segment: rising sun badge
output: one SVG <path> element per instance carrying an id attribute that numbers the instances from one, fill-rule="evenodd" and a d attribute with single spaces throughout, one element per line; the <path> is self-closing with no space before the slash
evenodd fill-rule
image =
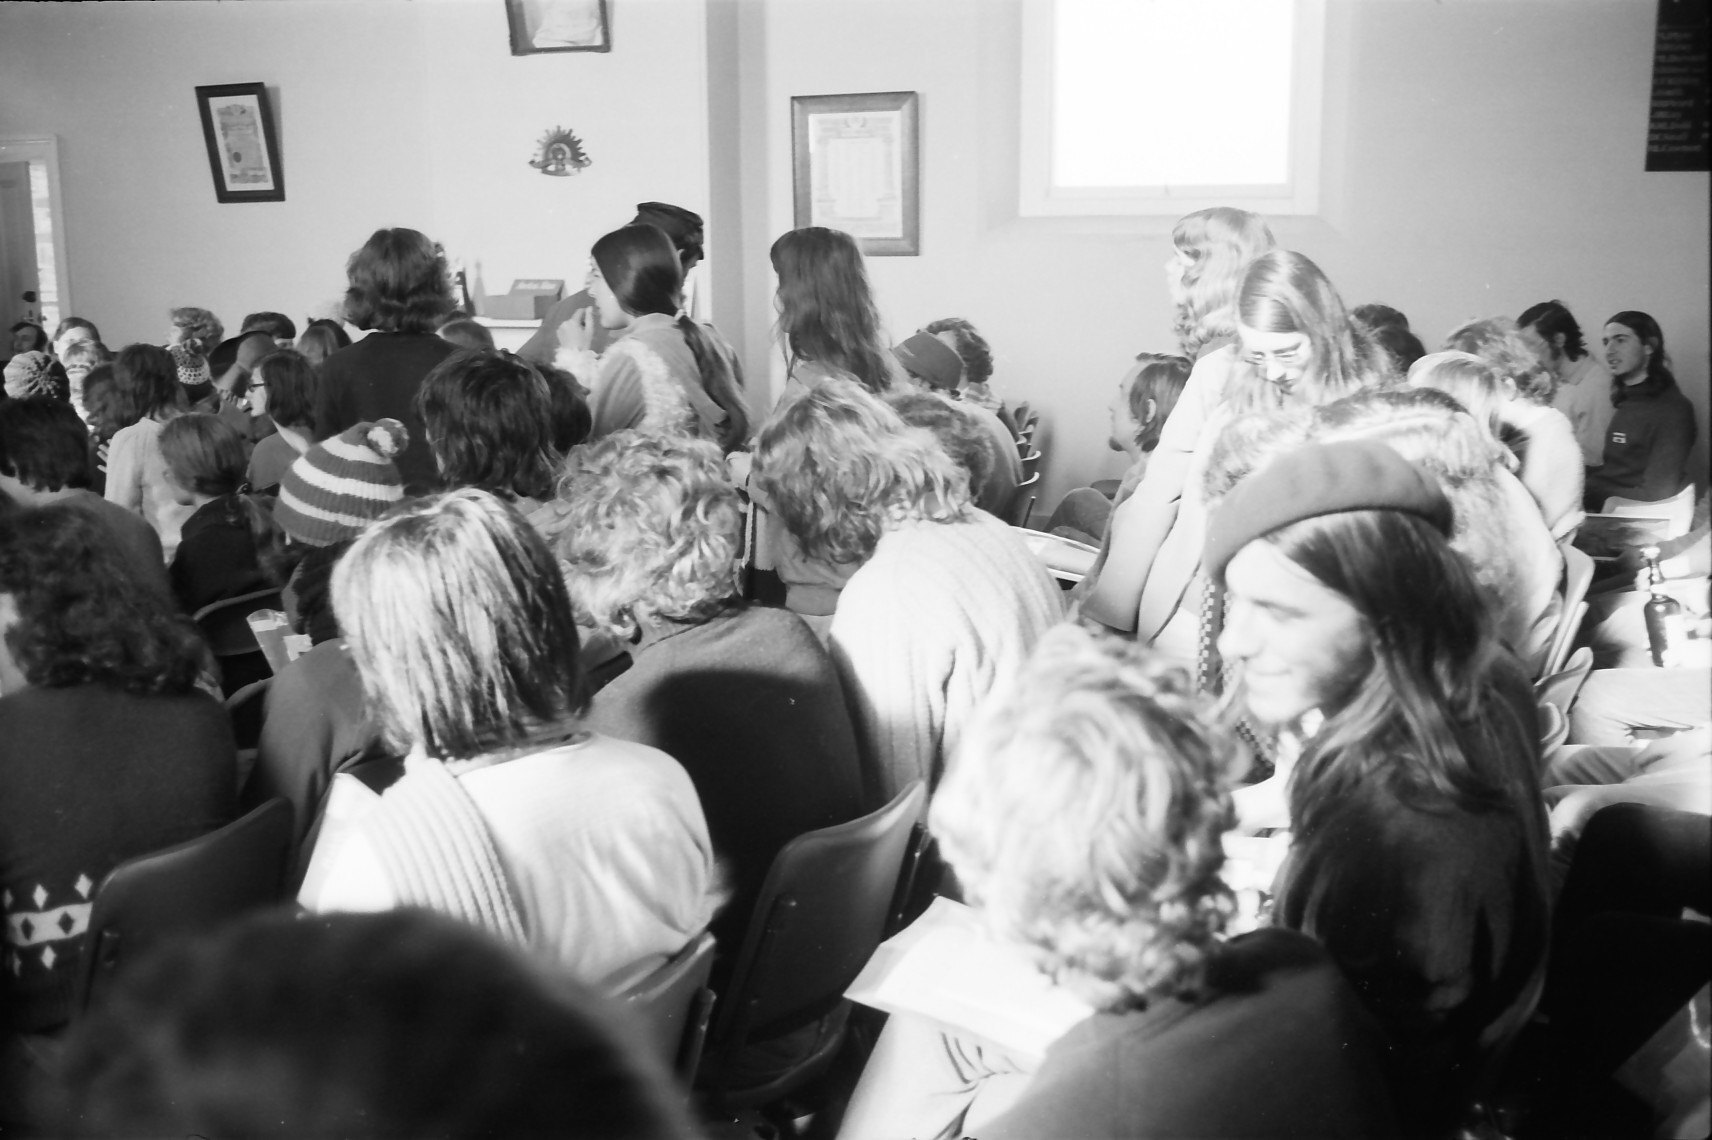
<path id="1" fill-rule="evenodd" d="M 581 142 L 574 133 L 562 127 L 557 127 L 544 135 L 538 146 L 538 157 L 528 164 L 547 175 L 564 177 L 578 173 L 592 163 Z"/>

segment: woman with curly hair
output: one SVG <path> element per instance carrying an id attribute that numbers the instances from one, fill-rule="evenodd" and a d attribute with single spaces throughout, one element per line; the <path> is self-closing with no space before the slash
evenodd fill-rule
<path id="1" fill-rule="evenodd" d="M 966 478 L 928 430 L 908 427 L 893 408 L 853 381 L 830 378 L 786 398 L 758 437 L 753 482 L 807 558 L 847 573 L 828 632 L 855 715 L 872 803 L 886 802 L 916 778 L 935 784 L 975 705 L 995 681 L 1019 665 L 1040 635 L 1062 615 L 1061 592 L 1011 527 L 972 507 Z"/>
<path id="2" fill-rule="evenodd" d="M 788 231 L 775 241 L 769 255 L 778 280 L 776 329 L 785 353 L 789 379 L 811 385 L 828 376 L 853 380 L 872 392 L 886 391 L 903 380 L 898 366 L 887 351 L 862 254 L 854 238 L 841 230 L 811 226 Z"/>
<path id="3" fill-rule="evenodd" d="M 628 650 L 632 665 L 597 693 L 586 723 L 596 731 L 660 748 L 683 764 L 697 788 L 716 853 L 730 869 L 733 897 L 713 927 L 723 946 L 739 945 L 757 893 L 775 855 L 791 838 L 856 817 L 864 808 L 855 737 L 836 669 L 827 651 L 800 617 L 783 610 L 746 605 L 737 595 L 744 524 L 738 494 L 728 480 L 720 453 L 711 443 L 626 430 L 574 450 L 566 462 L 552 541 L 580 624 L 617 639 Z"/>
<path id="4" fill-rule="evenodd" d="M 193 626 L 159 592 L 132 576 L 108 529 L 87 510 L 66 504 L 17 511 L 0 519 L 0 879 L 9 934 L 1 983 L 8 1036 L 2 1072 L 8 1109 L 34 1074 L 31 1064 L 70 1016 L 93 888 L 120 861 L 201 835 L 229 821 L 234 811 L 236 769 L 231 729 L 223 706 L 196 687 L 206 652 Z"/>
<path id="5" fill-rule="evenodd" d="M 159 436 L 166 422 L 188 411 L 188 402 L 169 352 L 151 345 L 133 344 L 121 350 L 113 365 L 109 410 L 118 426 L 107 447 L 105 498 L 142 516 L 159 534 L 168 557 L 176 546 L 178 530 L 185 513 L 175 509 L 166 479 L 164 459 L 160 453 Z"/>
<path id="6" fill-rule="evenodd" d="M 1552 406 L 1557 379 L 1521 337 L 1513 320 L 1501 317 L 1467 322 L 1448 333 L 1442 350 L 1468 353 L 1489 365 L 1498 382 L 1498 414 L 1505 442 L 1517 455 L 1520 480 L 1535 499 L 1555 539 L 1566 539 L 1583 521 L 1584 468 L 1573 425 L 1563 413 Z"/>
<path id="7" fill-rule="evenodd" d="M 902 1016 L 890 1019 L 845 1118 L 845 1140 L 887 1136 L 1076 1137 L 1387 1135 L 1393 1131 L 1380 1062 L 1384 1045 L 1334 965 L 1311 938 L 1276 928 L 1226 938 L 1235 900 L 1221 876 L 1237 766 L 1232 745 L 1195 697 L 1188 677 L 1133 644 L 1063 625 L 1045 635 L 1019 676 L 982 704 L 933 802 L 929 823 L 982 926 L 1094 1011 L 1051 1045 L 1031 1079 L 1013 1058 Z"/>
<path id="8" fill-rule="evenodd" d="M 631 224 L 602 236 L 592 247 L 587 288 L 595 303 L 559 326 L 561 348 L 554 363 L 576 375 L 592 391 L 593 436 L 597 438 L 626 428 L 669 432 L 716 441 L 727 453 L 746 445 L 750 426 L 740 370 L 732 349 L 712 328 L 693 319 L 684 309 L 682 264 L 669 236 L 652 224 Z M 591 350 L 594 323 L 617 334 L 598 359 Z"/>
<path id="9" fill-rule="evenodd" d="M 314 426 L 319 439 L 329 438 L 356 424 L 390 418 L 405 424 L 411 442 L 396 461 L 409 495 L 425 494 L 435 482 L 434 462 L 414 400 L 426 374 L 454 352 L 455 346 L 435 334 L 454 306 L 447 263 L 441 248 L 425 235 L 411 228 L 378 229 L 348 261 L 344 316 L 354 327 L 371 330 L 369 335 L 324 359 Z"/>
<path id="10" fill-rule="evenodd" d="M 1195 663 L 1202 648 L 1198 636 L 1205 582 L 1199 563 L 1206 514 L 1200 486 L 1213 445 L 1232 418 L 1245 412 L 1319 405 L 1393 379 L 1388 358 L 1348 314 L 1336 290 L 1315 263 L 1300 253 L 1273 249 L 1254 258 L 1242 272 L 1228 314 L 1237 342 L 1198 362 L 1135 494 L 1113 512 L 1105 562 L 1085 582 L 1083 614 L 1113 629 L 1132 632 L 1182 664 Z M 1186 345 L 1210 327 L 1203 322 L 1187 333 Z M 1208 384 L 1213 358 L 1219 359 L 1217 383 Z"/>
<path id="11" fill-rule="evenodd" d="M 174 362 L 179 383 L 184 386 L 188 402 L 195 405 L 213 394 L 213 380 L 209 360 L 210 356 L 222 342 L 225 327 L 211 311 L 194 307 L 180 307 L 170 310 L 169 338 L 166 347 Z"/>

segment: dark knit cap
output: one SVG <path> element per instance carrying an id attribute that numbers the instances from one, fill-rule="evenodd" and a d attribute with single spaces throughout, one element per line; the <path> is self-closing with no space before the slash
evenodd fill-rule
<path id="1" fill-rule="evenodd" d="M 637 214 L 631 224 L 646 224 L 655 226 L 665 232 L 683 259 L 700 259 L 703 255 L 704 226 L 702 218 L 692 211 L 670 204 L 658 202 L 644 202 L 637 205 Z"/>
<path id="2" fill-rule="evenodd" d="M 1327 515 L 1364 510 L 1393 510 L 1425 518 L 1448 536 L 1452 526 L 1452 509 L 1437 481 L 1382 442 L 1364 440 L 1307 445 L 1289 452 L 1242 479 L 1214 510 L 1209 523 L 1203 561 L 1204 568 L 1215 581 L 1222 581 L 1228 562 L 1248 543 L 1298 521 Z"/>
<path id="3" fill-rule="evenodd" d="M 957 352 L 931 333 L 918 332 L 892 348 L 893 354 L 910 374 L 939 390 L 956 390 L 961 380 L 963 362 Z"/>

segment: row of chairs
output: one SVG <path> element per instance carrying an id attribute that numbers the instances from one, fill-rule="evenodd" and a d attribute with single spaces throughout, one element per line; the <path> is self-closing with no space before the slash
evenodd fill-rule
<path id="1" fill-rule="evenodd" d="M 1010 419 L 1016 426 L 1016 445 L 1023 475 L 1012 502 L 1011 518 L 1005 520 L 1014 526 L 1026 526 L 1038 497 L 1038 490 L 1042 475 L 1039 469 L 1042 453 L 1033 445 L 1039 422 L 1039 415 L 1025 400 L 1010 411 Z"/>
<path id="2" fill-rule="evenodd" d="M 843 1043 L 848 1007 L 843 995 L 882 939 L 901 927 L 925 841 L 925 786 L 917 780 L 881 809 L 853 821 L 807 833 L 788 843 L 774 860 L 730 972 L 725 994 L 717 999 L 708 986 L 717 950 L 711 935 L 703 932 L 663 966 L 618 995 L 638 1014 L 657 1050 L 687 1086 L 698 1080 L 712 1107 L 722 1112 L 764 1106 L 788 1096 L 827 1070 Z M 103 879 L 94 896 L 74 1009 L 84 1012 L 136 956 L 170 937 L 200 933 L 236 917 L 285 902 L 292 845 L 292 813 L 285 799 L 272 799 L 216 832 L 120 864 Z M 743 1080 L 737 1063 L 749 1046 L 821 1026 L 802 1055 L 758 1082 Z"/>

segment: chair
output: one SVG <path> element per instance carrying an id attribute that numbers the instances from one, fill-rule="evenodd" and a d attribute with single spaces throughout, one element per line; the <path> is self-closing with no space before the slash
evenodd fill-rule
<path id="1" fill-rule="evenodd" d="M 1651 502 L 1612 496 L 1605 500 L 1602 513 L 1606 515 L 1639 518 L 1662 518 L 1668 521 L 1668 538 L 1675 538 L 1686 534 L 1691 526 L 1695 502 L 1695 486 L 1691 483 L 1676 494 L 1668 498 Z"/>
<path id="2" fill-rule="evenodd" d="M 1548 677 L 1564 671 L 1575 636 L 1588 610 L 1585 600 L 1594 575 L 1594 563 L 1591 557 L 1568 543 L 1559 543 L 1565 562 L 1565 589 L 1559 623 L 1552 639 L 1540 677 Z"/>
<path id="3" fill-rule="evenodd" d="M 662 1057 L 686 1086 L 693 1082 L 702 1055 L 715 994 L 707 985 L 715 958 L 715 941 L 711 933 L 703 932 L 663 965 L 616 996 L 638 1015 Z"/>
<path id="4" fill-rule="evenodd" d="M 1041 479 L 1040 471 L 1034 471 L 1018 485 L 1012 500 L 1009 523 L 1014 526 L 1025 526 L 1038 496 L 1038 485 Z M 1028 491 L 1032 486 L 1036 491 Z"/>
<path id="5" fill-rule="evenodd" d="M 273 679 L 269 676 L 245 685 L 227 698 L 225 704 L 232 726 L 235 743 L 239 789 L 243 788 L 255 763 L 264 720 L 266 696 Z"/>
<path id="6" fill-rule="evenodd" d="M 1565 668 L 1537 682 L 1535 686 L 1535 692 L 1538 703 L 1555 707 L 1564 718 L 1568 717 L 1577 695 L 1592 669 L 1594 657 L 1591 647 L 1583 646 L 1570 655 Z"/>
<path id="7" fill-rule="evenodd" d="M 254 910 L 266 908 L 282 901 L 292 836 L 292 813 L 288 801 L 275 797 L 222 829 L 163 850 L 126 860 L 109 872 L 95 891 L 89 919 L 74 1010 L 84 1012 L 127 961 L 170 936 L 196 934 Z"/>
<path id="8" fill-rule="evenodd" d="M 804 834 L 788 843 L 776 857 L 763 884 L 727 990 L 717 1004 L 703 1081 L 715 1108 L 725 1111 L 764 1105 L 779 1100 L 825 1071 L 841 1047 L 849 1006 L 842 996 L 879 944 L 896 906 L 903 864 L 926 801 L 925 785 L 918 779 L 883 808 L 857 820 Z M 754 1084 L 739 1085 L 734 1063 L 748 1046 L 797 1034 L 813 1037 L 794 1060 Z"/>
<path id="9" fill-rule="evenodd" d="M 272 674 L 272 668 L 248 623 L 249 615 L 259 610 L 283 609 L 281 591 L 273 587 L 213 603 L 198 610 L 192 617 L 220 666 L 223 689 L 227 697 L 234 696 L 244 685 Z"/>

